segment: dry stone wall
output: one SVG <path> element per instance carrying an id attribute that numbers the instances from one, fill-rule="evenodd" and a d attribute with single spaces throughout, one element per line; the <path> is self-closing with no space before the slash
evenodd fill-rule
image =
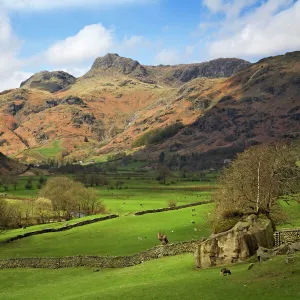
<path id="1" fill-rule="evenodd" d="M 108 215 L 110 216 L 101 217 L 83 221 L 72 224 L 57 228 L 47 228 L 40 230 L 29 232 L 12 237 L 4 241 L 0 242 L 0 244 L 4 244 L 17 240 L 31 236 L 36 235 L 53 232 L 59 232 L 69 230 L 73 228 L 90 224 L 107 220 L 117 218 L 120 216 L 118 215 Z"/>
<path id="2" fill-rule="evenodd" d="M 291 243 L 300 241 L 300 228 L 296 229 L 283 229 L 280 231 L 275 232 L 274 236 L 275 240 L 275 246 L 278 247 L 283 244 Z"/>
<path id="3" fill-rule="evenodd" d="M 0 269 L 9 268 L 45 268 L 52 269 L 74 267 L 83 267 L 81 266 L 99 268 L 122 268 L 137 265 L 147 261 L 167 256 L 179 255 L 185 253 L 194 253 L 196 247 L 201 241 L 190 241 L 158 246 L 135 255 L 127 256 L 78 256 L 68 257 L 46 258 L 25 258 L 3 259 L 0 260 Z"/>
<path id="4" fill-rule="evenodd" d="M 139 216 L 137 215 L 142 215 L 154 213 L 164 212 L 168 211 L 182 209 L 197 206 L 210 203 L 214 202 L 212 201 L 199 201 L 201 202 L 196 202 L 188 204 L 178 206 L 174 207 L 170 207 L 157 209 L 148 210 L 136 212 L 134 215 Z"/>

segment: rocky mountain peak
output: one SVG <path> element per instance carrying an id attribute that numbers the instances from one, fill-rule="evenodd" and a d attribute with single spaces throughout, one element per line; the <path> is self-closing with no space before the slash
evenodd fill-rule
<path id="1" fill-rule="evenodd" d="M 25 81 L 21 83 L 20 87 L 44 90 L 48 91 L 52 93 L 61 90 L 74 83 L 76 79 L 75 77 L 63 71 L 55 71 L 51 72 L 47 71 L 42 71 L 40 72 L 35 74 Z"/>
<path id="2" fill-rule="evenodd" d="M 186 65 L 182 66 L 176 70 L 174 72 L 173 76 L 179 80 L 179 81 L 184 83 L 196 78 L 203 77 L 214 78 L 225 77 L 229 77 L 242 70 L 250 66 L 252 64 L 249 62 L 241 59 L 233 58 L 219 58 L 211 61 L 197 64 Z"/>
<path id="3" fill-rule="evenodd" d="M 90 71 L 87 74 L 87 76 L 93 76 L 99 73 L 102 73 L 106 71 L 116 73 L 114 72 L 120 73 L 126 75 L 132 75 L 138 77 L 143 77 L 148 75 L 147 71 L 144 66 L 143 66 L 137 61 L 130 58 L 122 57 L 117 54 L 108 53 L 105 56 L 97 58 L 93 64 Z"/>

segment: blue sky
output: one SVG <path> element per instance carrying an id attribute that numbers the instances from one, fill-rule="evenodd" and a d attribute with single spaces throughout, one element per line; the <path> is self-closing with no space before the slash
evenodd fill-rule
<path id="1" fill-rule="evenodd" d="M 32 74 L 41 70 L 65 70 L 77 76 L 84 74 L 89 68 L 96 57 L 104 55 L 108 52 L 115 52 L 121 55 L 133 58 L 144 64 L 172 64 L 204 61 L 220 57 L 240 57 L 254 62 L 263 57 L 300 49 L 300 2 L 296 0 L 191 0 L 184 1 L 175 0 L 0 0 L 0 90 L 17 87 L 20 82 Z"/>

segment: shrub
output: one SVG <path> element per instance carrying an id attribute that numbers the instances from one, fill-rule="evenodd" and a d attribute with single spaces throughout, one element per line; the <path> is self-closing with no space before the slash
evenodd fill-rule
<path id="1" fill-rule="evenodd" d="M 178 205 L 177 204 L 176 200 L 168 200 L 167 205 L 168 203 L 168 207 L 173 208 L 174 208 Z"/>
<path id="2" fill-rule="evenodd" d="M 34 187 L 33 186 L 31 182 L 27 182 L 25 186 L 25 189 L 30 190 Z"/>
<path id="3" fill-rule="evenodd" d="M 227 210 L 222 213 L 222 217 L 225 219 L 240 218 L 244 215 L 243 212 L 242 212 L 238 210 Z"/>
<path id="4" fill-rule="evenodd" d="M 221 219 L 220 219 L 217 221 L 212 222 L 212 227 L 213 231 L 215 234 L 223 232 L 228 230 L 235 226 L 235 224 L 241 219 L 238 217 L 235 218 Z"/>

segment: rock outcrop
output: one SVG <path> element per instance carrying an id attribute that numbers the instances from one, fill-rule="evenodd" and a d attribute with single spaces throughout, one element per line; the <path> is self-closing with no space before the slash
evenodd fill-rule
<path id="1" fill-rule="evenodd" d="M 9 158 L 0 152 L 0 175 L 13 174 L 19 174 L 24 173 L 27 169 L 27 167 Z"/>
<path id="2" fill-rule="evenodd" d="M 284 244 L 279 246 L 271 249 L 262 247 L 262 246 L 259 247 L 256 254 L 259 261 L 264 261 L 269 259 L 275 256 L 280 255 L 288 255 L 293 254 L 297 251 L 300 251 L 300 241 L 292 243 L 286 244 Z"/>
<path id="3" fill-rule="evenodd" d="M 97 58 L 93 64 L 91 69 L 84 77 L 88 78 L 105 74 L 108 75 L 115 74 L 130 75 L 148 83 L 155 83 L 162 82 L 173 85 L 181 85 L 196 78 L 203 77 L 211 78 L 228 77 L 250 66 L 250 62 L 241 59 L 231 58 L 223 58 L 217 59 L 207 62 L 195 64 L 178 65 L 170 66 L 161 65 L 157 66 L 143 66 L 138 61 L 128 58 L 122 57 L 117 54 L 108 54 L 102 57 Z"/>
<path id="4" fill-rule="evenodd" d="M 93 64 L 90 71 L 84 77 L 93 77 L 105 72 L 109 74 L 115 73 L 119 73 L 125 75 L 131 75 L 135 77 L 144 77 L 149 75 L 145 67 L 141 65 L 138 61 L 129 58 L 121 57 L 117 54 L 112 54 L 110 53 L 102 57 L 97 58 Z"/>
<path id="5" fill-rule="evenodd" d="M 194 254 L 196 267 L 200 268 L 204 268 L 233 263 L 244 261 L 251 256 L 256 254 L 257 249 L 261 246 L 267 248 L 272 248 L 274 245 L 273 231 L 271 222 L 266 219 L 261 219 L 254 215 L 251 215 L 236 224 L 231 230 L 212 236 L 208 239 L 197 246 Z"/>
<path id="6" fill-rule="evenodd" d="M 231 58 L 220 58 L 211 61 L 198 64 L 187 65 L 185 66 L 180 66 L 173 72 L 172 76 L 180 81 L 180 82 L 185 83 L 193 79 L 201 77 L 215 78 L 224 77 L 229 77 L 242 70 L 250 66 L 252 64 L 249 62 L 241 59 Z"/>
<path id="7" fill-rule="evenodd" d="M 35 74 L 25 81 L 21 83 L 20 87 L 27 88 L 38 89 L 48 91 L 52 93 L 61 90 L 74 83 L 76 79 L 75 77 L 65 72 L 61 71 L 55 71 L 51 72 L 45 71 L 40 72 Z"/>

